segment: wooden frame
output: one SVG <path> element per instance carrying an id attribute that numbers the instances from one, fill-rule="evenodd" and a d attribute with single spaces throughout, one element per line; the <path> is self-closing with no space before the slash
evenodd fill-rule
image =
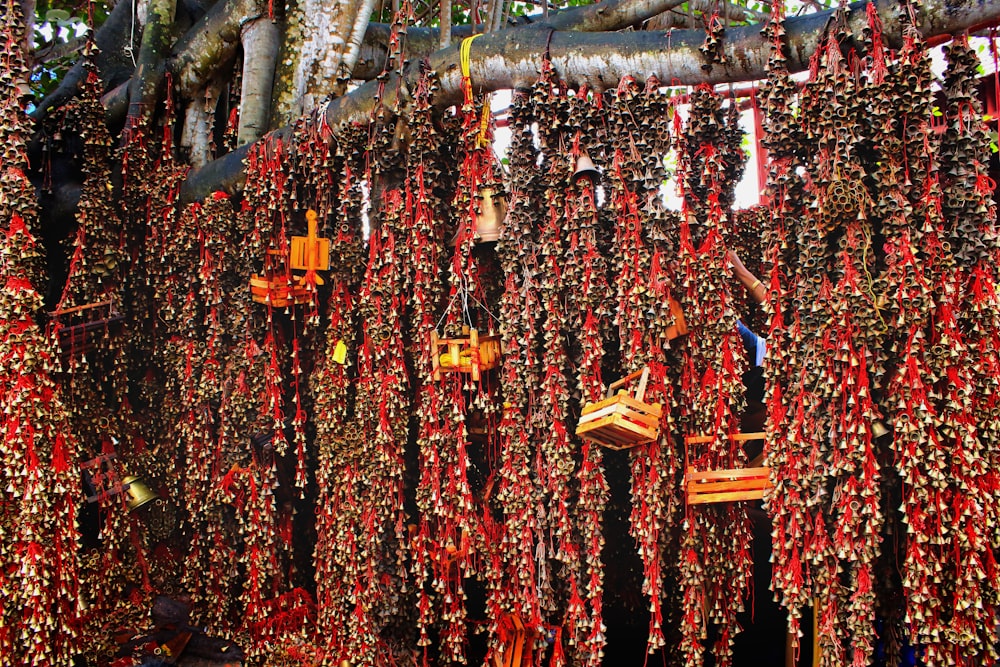
<path id="1" fill-rule="evenodd" d="M 708 471 L 698 471 L 688 465 L 685 474 L 685 485 L 686 501 L 688 505 L 755 500 L 762 499 L 764 491 L 772 487 L 769 477 L 769 468 L 759 464 L 763 457 L 762 453 L 751 462 L 751 467 L 739 469 L 728 469 Z M 734 442 L 742 442 L 765 439 L 765 433 L 761 432 L 731 434 L 728 438 Z M 685 440 L 685 450 L 689 444 L 702 444 L 712 442 L 717 438 L 713 436 L 687 436 Z"/>
<path id="2" fill-rule="evenodd" d="M 95 348 L 97 337 L 103 333 L 108 333 L 117 328 L 125 317 L 117 311 L 111 299 L 48 312 L 50 331 L 55 331 L 62 357 L 67 358 L 82 355 Z"/>
<path id="3" fill-rule="evenodd" d="M 576 432 L 577 435 L 612 449 L 626 449 L 655 440 L 659 435 L 662 406 L 648 404 L 643 401 L 649 374 L 648 367 L 629 375 L 609 385 L 606 398 L 596 403 L 588 403 L 583 407 Z M 636 378 L 640 378 L 634 398 L 623 389 L 616 394 L 616 390 L 627 385 Z"/>
<path id="4" fill-rule="evenodd" d="M 435 381 L 439 381 L 444 373 L 463 373 L 470 374 L 473 381 L 480 381 L 481 372 L 495 368 L 501 363 L 501 343 L 499 335 L 480 336 L 477 330 L 463 326 L 463 336 L 454 338 L 439 338 L 436 331 L 431 331 L 432 376 Z"/>

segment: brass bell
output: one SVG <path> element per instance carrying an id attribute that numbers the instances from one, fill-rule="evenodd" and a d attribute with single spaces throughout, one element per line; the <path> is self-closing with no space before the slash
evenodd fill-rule
<path id="1" fill-rule="evenodd" d="M 886 424 L 880 420 L 875 420 L 872 424 L 872 431 L 873 439 L 878 439 L 888 434 L 890 431 Z"/>
<path id="2" fill-rule="evenodd" d="M 580 179 L 585 177 L 590 178 L 592 183 L 596 183 L 600 177 L 600 173 L 587 153 L 583 152 L 577 159 L 576 166 L 572 179 L 574 183 Z"/>
<path id="3" fill-rule="evenodd" d="M 126 503 L 129 512 L 133 512 L 151 502 L 159 499 L 159 496 L 146 485 L 139 477 L 130 475 L 126 477 L 122 480 L 122 486 L 124 487 L 128 497 Z"/>
<path id="4" fill-rule="evenodd" d="M 506 215 L 507 210 L 506 203 L 503 193 L 498 191 L 492 187 L 486 186 L 480 188 L 477 197 L 479 201 L 479 212 L 475 217 L 475 228 L 474 237 L 476 242 L 490 242 L 495 241 L 499 238 L 500 226 Z"/>

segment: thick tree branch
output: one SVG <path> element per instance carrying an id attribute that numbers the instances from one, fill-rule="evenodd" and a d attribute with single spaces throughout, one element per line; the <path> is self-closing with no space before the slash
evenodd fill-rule
<path id="1" fill-rule="evenodd" d="M 32 60 L 35 66 L 48 63 L 54 60 L 76 54 L 80 52 L 86 44 L 88 39 L 86 35 L 81 35 L 65 41 L 54 39 L 35 49 L 32 55 Z"/>
<path id="2" fill-rule="evenodd" d="M 760 34 L 760 24 L 728 30 L 722 45 L 727 64 L 707 68 L 698 48 L 705 37 L 701 29 L 666 33 L 635 32 L 624 34 L 554 33 L 549 45 L 552 64 L 558 73 L 571 87 L 587 84 L 600 90 L 615 86 L 624 75 L 645 78 L 652 75 L 671 85 L 715 84 L 759 79 L 764 76 L 769 46 Z M 530 86 L 537 77 L 540 57 L 546 47 L 548 32 L 532 30 L 509 30 L 483 37 L 473 44 L 471 74 L 475 88 L 481 92 Z M 1000 0 L 974 0 L 947 8 L 934 3 L 924 3 L 915 19 L 922 34 L 928 38 L 1000 23 Z M 181 196 L 184 201 L 201 200 L 216 190 L 237 191 L 245 179 L 243 161 L 245 151 L 229 154 L 191 175 L 183 186 Z M 803 71 L 820 43 L 831 11 L 786 20 L 789 67 L 792 71 Z M 326 122 L 333 128 L 343 123 L 367 121 L 378 98 L 376 82 L 372 82 L 327 105 Z M 460 101 L 460 78 L 457 46 L 437 52 L 430 60 L 430 66 L 440 74 L 440 87 L 434 104 L 444 108 Z M 411 65 L 400 82 L 394 73 L 383 89 L 387 92 L 381 103 L 390 109 L 407 107 L 406 91 L 415 89 L 419 67 Z M 902 43 L 900 16 L 895 2 L 880 8 L 885 38 L 895 48 Z M 867 24 L 864 2 L 849 7 L 849 30 L 859 37 Z"/>

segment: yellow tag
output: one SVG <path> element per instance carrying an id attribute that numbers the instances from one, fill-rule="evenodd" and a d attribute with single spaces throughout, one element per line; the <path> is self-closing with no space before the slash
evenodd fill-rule
<path id="1" fill-rule="evenodd" d="M 343 365 L 346 363 L 347 346 L 342 340 L 338 340 L 333 353 L 333 360 L 337 363 Z"/>

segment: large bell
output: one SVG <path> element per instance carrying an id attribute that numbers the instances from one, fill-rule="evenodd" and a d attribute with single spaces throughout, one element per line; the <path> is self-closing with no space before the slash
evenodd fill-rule
<path id="1" fill-rule="evenodd" d="M 130 475 L 126 477 L 122 480 L 122 485 L 125 489 L 127 496 L 126 504 L 130 512 L 133 512 L 149 503 L 159 499 L 159 496 L 146 485 L 139 477 Z"/>
<path id="2" fill-rule="evenodd" d="M 476 242 L 490 242 L 495 241 L 499 238 L 500 226 L 506 215 L 506 202 L 503 194 L 492 187 L 485 186 L 480 188 L 477 196 L 479 212 L 475 215 L 475 227 L 474 238 Z"/>
<path id="3" fill-rule="evenodd" d="M 583 152 L 577 159 L 576 166 L 572 179 L 574 183 L 580 179 L 585 177 L 590 179 L 592 183 L 596 183 L 600 177 L 600 173 L 597 169 L 594 163 L 587 153 Z"/>

